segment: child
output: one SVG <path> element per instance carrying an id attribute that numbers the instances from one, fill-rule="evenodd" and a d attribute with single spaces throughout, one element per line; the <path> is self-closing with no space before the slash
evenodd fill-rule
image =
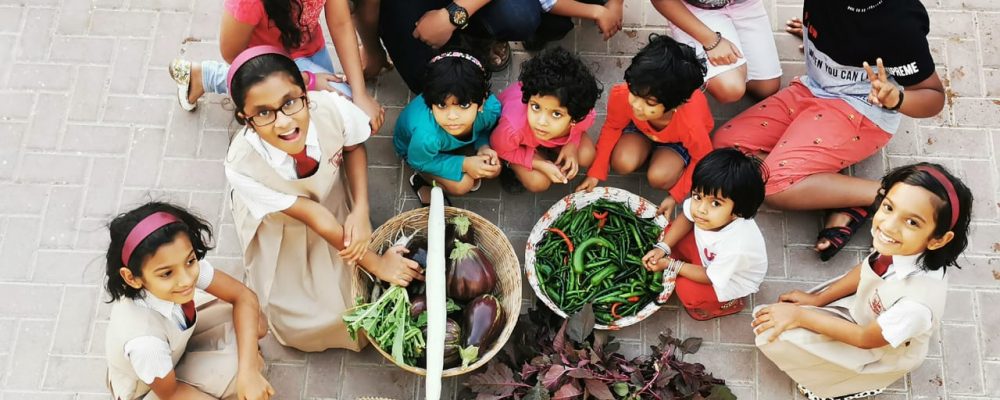
<path id="1" fill-rule="evenodd" d="M 692 168 L 687 167 L 696 163 L 713 149 L 708 135 L 714 124 L 705 96 L 699 89 L 703 83 L 706 68 L 690 46 L 680 44 L 666 36 L 651 34 L 647 45 L 637 53 L 625 73 L 625 84 L 614 85 L 609 95 L 606 120 L 597 143 L 597 156 L 584 181 L 577 187 L 577 191 L 593 189 L 599 181 L 607 178 L 609 165 L 619 174 L 628 174 L 638 169 L 649 159 L 647 178 L 651 187 L 669 191 L 669 195 L 660 204 L 659 213 L 669 215 L 678 201 L 682 200 L 690 193 Z"/>
<path id="2" fill-rule="evenodd" d="M 465 52 L 447 51 L 433 58 L 429 63 L 424 81 L 424 92 L 416 97 L 404 108 L 396 123 L 393 142 L 396 152 L 416 171 L 409 178 L 410 185 L 422 205 L 428 205 L 430 198 L 430 182 L 435 181 L 447 194 L 462 195 L 479 189 L 482 180 L 499 176 L 500 166 L 497 154 L 490 146 L 490 132 L 495 128 L 502 107 L 496 97 L 490 94 L 489 75 L 477 58 Z"/>
<path id="3" fill-rule="evenodd" d="M 956 261 L 967 245 L 972 195 L 969 189 L 940 165 L 922 163 L 893 169 L 883 179 L 871 230 L 875 252 L 865 261 L 847 273 L 808 292 L 794 291 L 781 295 L 777 304 L 757 307 L 753 324 L 757 347 L 796 382 L 800 391 L 809 399 L 856 399 L 875 395 L 922 363 L 928 352 L 930 338 L 942 319 L 947 293 L 946 267 L 957 266 Z"/>
<path id="4" fill-rule="evenodd" d="M 225 171 L 232 189 L 234 223 L 243 248 L 248 284 L 260 297 L 274 336 L 280 343 L 305 351 L 320 351 L 330 348 L 345 348 L 357 351 L 364 344 L 351 339 L 341 318 L 343 312 L 355 304 L 352 283 L 355 273 L 353 261 L 383 281 L 403 286 L 421 277 L 417 263 L 403 259 L 396 247 L 379 256 L 366 250 L 371 232 L 368 198 L 366 152 L 363 144 L 370 132 L 367 118 L 361 110 L 337 94 L 323 91 L 308 92 L 295 63 L 277 47 L 261 46 L 248 49 L 236 58 L 228 80 L 237 122 L 247 126 L 233 137 L 225 164 Z"/>
<path id="5" fill-rule="evenodd" d="M 709 63 L 706 79 L 707 91 L 720 102 L 727 103 L 739 101 L 748 90 L 754 98 L 762 99 L 774 94 L 780 87 L 781 68 L 770 22 L 768 18 L 763 0 L 734 1 L 730 0 L 652 0 L 653 6 L 670 21 L 674 39 L 698 49 L 699 56 L 706 59 Z"/>
<path id="6" fill-rule="evenodd" d="M 926 37 L 929 31 L 929 17 L 920 0 L 885 1 L 879 0 L 835 1 L 804 0 L 805 27 L 797 21 L 790 21 L 789 31 L 801 35 L 805 29 L 804 45 L 807 73 L 777 93 L 741 113 L 714 133 L 713 142 L 716 147 L 736 146 L 761 155 L 771 174 L 767 186 L 766 201 L 771 208 L 790 210 L 828 209 L 827 226 L 819 232 L 815 248 L 824 262 L 833 257 L 851 238 L 870 216 L 867 207 L 872 204 L 879 187 L 878 181 L 843 175 L 839 172 L 878 152 L 896 132 L 903 115 L 915 118 L 926 118 L 939 114 L 945 103 L 945 96 Z M 885 21 L 892 20 L 894 29 L 873 41 L 870 32 L 882 32 Z"/>
<path id="7" fill-rule="evenodd" d="M 594 76 L 581 60 L 560 46 L 546 51 L 522 64 L 519 80 L 503 91 L 498 97 L 502 105 L 500 120 L 490 139 L 491 144 L 500 158 L 507 162 L 516 178 L 530 192 L 546 191 L 552 183 L 566 183 L 575 177 L 580 167 L 588 167 L 593 162 L 595 151 L 593 141 L 585 134 L 595 119 L 594 105 L 600 93 L 600 89 Z"/>
<path id="8" fill-rule="evenodd" d="M 259 304 L 255 293 L 226 273 L 215 269 L 204 257 L 211 248 L 212 228 L 203 220 L 180 208 L 166 203 L 151 202 L 116 217 L 110 224 L 110 244 L 107 252 L 106 289 L 113 303 L 105 342 L 109 388 L 114 398 L 130 400 L 144 398 L 177 399 L 231 398 L 266 399 L 275 392 L 261 373 L 264 363 L 258 352 L 257 340 L 267 334 L 266 322 L 260 318 Z M 218 298 L 195 305 L 196 288 Z"/>
<path id="9" fill-rule="evenodd" d="M 289 52 L 301 70 L 307 74 L 309 89 L 336 90 L 349 98 L 370 117 L 372 130 L 377 133 L 383 119 L 384 109 L 367 93 L 353 20 L 347 0 L 225 0 L 219 40 L 219 44 L 223 59 L 230 62 L 245 49 L 263 44 L 282 48 Z M 169 73 L 178 86 L 178 101 L 184 110 L 193 111 L 203 93 L 226 93 L 226 79 L 230 66 L 225 62 L 207 61 L 195 63 L 181 59 L 175 59 L 170 64 Z M 327 25 L 345 75 L 337 75 L 325 42 L 320 20 L 321 11 L 325 12 Z"/>
<path id="10" fill-rule="evenodd" d="M 736 313 L 744 308 L 747 296 L 757 291 L 767 272 L 768 263 L 763 235 L 753 219 L 763 200 L 765 180 L 760 160 L 733 148 L 713 150 L 694 167 L 691 197 L 683 203 L 683 217 L 677 217 L 665 231 L 661 242 L 644 256 L 643 261 L 649 271 L 660 271 L 666 269 L 677 272 L 675 291 L 685 309 L 693 319 L 702 321 Z"/>

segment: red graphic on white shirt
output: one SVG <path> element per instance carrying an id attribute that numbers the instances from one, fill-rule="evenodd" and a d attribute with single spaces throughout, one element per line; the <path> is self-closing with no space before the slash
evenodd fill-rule
<path id="1" fill-rule="evenodd" d="M 876 289 L 874 295 L 870 298 L 869 303 L 870 308 L 873 313 L 878 316 L 886 310 L 878 292 L 878 289 Z"/>
<path id="2" fill-rule="evenodd" d="M 334 156 L 329 159 L 330 164 L 337 168 L 339 168 L 342 163 L 343 159 L 343 151 L 339 150 Z"/>
<path id="3" fill-rule="evenodd" d="M 707 261 L 712 262 L 716 256 L 716 253 L 710 253 L 707 248 L 704 248 L 703 251 L 705 257 Z"/>

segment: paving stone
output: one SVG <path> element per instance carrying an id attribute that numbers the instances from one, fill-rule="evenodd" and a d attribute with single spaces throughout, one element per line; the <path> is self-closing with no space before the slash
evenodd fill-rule
<path id="1" fill-rule="evenodd" d="M 344 381 L 353 383 L 349 385 L 345 385 L 341 394 L 341 398 L 352 399 L 362 396 L 376 395 L 397 399 L 413 398 L 416 384 L 416 379 L 414 375 L 408 372 L 395 368 L 390 370 L 358 366 L 343 370 Z"/>
<path id="2" fill-rule="evenodd" d="M 11 124 L 0 124 L 0 178 L 9 179 L 13 177 L 18 163 L 19 150 L 24 136 L 25 124 Z"/>
<path id="3" fill-rule="evenodd" d="M 959 175 L 963 181 L 971 190 L 974 198 L 972 210 L 973 219 L 996 221 L 1000 205 L 998 201 L 998 176 L 995 164 L 988 160 L 959 160 L 960 171 Z"/>
<path id="4" fill-rule="evenodd" d="M 945 398 L 944 377 L 944 370 L 940 359 L 927 359 L 919 368 L 912 372 L 909 376 L 913 393 L 912 400 L 924 399 L 940 399 Z"/>
<path id="5" fill-rule="evenodd" d="M 750 310 L 746 310 L 746 312 L 727 316 L 723 318 L 719 318 L 718 322 L 720 326 L 720 343 L 726 343 L 753 345 L 755 338 L 751 325 L 753 318 L 749 312 Z"/>
<path id="6" fill-rule="evenodd" d="M 991 358 L 1000 358 L 1000 337 L 992 333 L 1000 329 L 1000 313 L 995 312 L 996 305 L 1000 303 L 1000 293 L 996 292 L 979 291 L 976 293 L 977 301 L 981 310 L 978 314 L 978 319 L 980 331 L 989 333 L 982 336 L 982 353 L 984 357 Z"/>
<path id="7" fill-rule="evenodd" d="M 156 182 L 160 167 L 160 160 L 162 156 L 164 137 L 163 129 L 147 128 L 137 128 L 133 136 L 132 145 L 125 177 L 124 184 L 130 186 L 152 187 Z"/>
<path id="8" fill-rule="evenodd" d="M 170 166 L 161 170 L 160 182 L 161 186 L 167 189 L 188 190 L 219 190 L 225 186 L 224 169 L 220 162 L 178 159 L 165 160 L 165 164 Z"/>
<path id="9" fill-rule="evenodd" d="M 986 395 L 993 397 L 1000 397 L 1000 363 L 996 362 L 983 362 L 986 387 Z"/>
<path id="10" fill-rule="evenodd" d="M 8 354 L 12 351 L 17 331 L 18 324 L 16 319 L 0 319 L 0 354 Z"/>
<path id="11" fill-rule="evenodd" d="M 978 336 L 977 328 L 973 326 L 952 325 L 944 324 L 943 329 L 943 343 L 945 358 L 943 363 L 945 371 L 945 383 L 947 392 L 953 394 L 982 394 L 984 390 L 982 377 L 981 355 L 977 341 L 971 339 Z"/>
<path id="12" fill-rule="evenodd" d="M 167 114 L 162 110 L 168 110 L 172 100 L 164 99 L 157 99 L 134 96 L 120 96 L 108 95 L 106 103 L 105 120 L 111 122 L 121 122 L 160 126 L 165 125 L 167 121 Z"/>
<path id="13" fill-rule="evenodd" d="M 103 93 L 108 74 L 108 68 L 101 66 L 80 66 L 78 70 L 76 84 L 73 91 L 73 96 L 70 104 L 69 119 L 74 120 L 85 120 L 96 121 L 101 109 L 103 108 Z"/>
<path id="14" fill-rule="evenodd" d="M 54 322 L 50 320 L 23 320 L 19 324 L 16 348 L 9 358 L 16 367 L 9 370 L 6 375 L 5 389 L 10 390 L 40 389 L 48 359 L 47 354 L 54 326 Z M 42 301 L 47 302 L 51 300 L 37 298 L 41 293 L 36 289 L 31 292 L 21 292 L 22 298 L 33 302 Z M 5 310 L 2 314 L 10 316 L 18 316 Z M 10 298 L 10 292 L 5 290 L 3 296 Z M 56 308 L 60 295 L 51 296 L 56 299 Z M 11 288 L 17 290 L 20 288 Z"/>
<path id="15" fill-rule="evenodd" d="M 166 66 L 175 57 L 180 54 L 178 50 L 182 44 L 186 36 L 191 16 L 187 13 L 160 12 L 158 15 L 159 19 L 157 23 L 157 33 L 153 39 L 153 45 L 150 52 L 149 65 Z M 131 5 L 133 9 L 147 9 L 134 2 Z M 138 3 L 148 3 L 155 0 L 146 0 Z M 184 3 L 190 4 L 190 2 L 185 1 Z"/>
<path id="16" fill-rule="evenodd" d="M 57 10 L 49 8 L 28 8 L 23 30 L 20 36 L 20 40 L 18 50 L 15 54 L 16 59 L 20 61 L 35 60 L 42 60 L 46 55 L 52 42 L 52 38 L 50 34 L 53 26 Z"/>
<path id="17" fill-rule="evenodd" d="M 304 396 L 308 397 L 335 398 L 339 396 L 340 385 L 335 384 L 342 381 L 341 375 L 343 368 L 343 350 L 330 350 L 320 353 L 314 353 L 307 356 L 309 366 L 309 370 L 306 379 Z"/>
<path id="18" fill-rule="evenodd" d="M 156 20 L 156 13 L 152 12 L 130 11 L 99 9 L 95 9 L 90 16 L 91 20 L 90 34 L 101 36 L 132 37 L 144 37 L 149 36 L 152 31 L 149 27 L 153 26 Z"/>
<path id="19" fill-rule="evenodd" d="M 72 67 L 68 65 L 62 64 L 20 63 L 16 63 L 10 68 L 9 87 L 15 89 L 30 89 L 35 90 L 58 91 L 66 90 L 70 85 L 71 80 L 73 76 Z"/>
<path id="20" fill-rule="evenodd" d="M 106 373 L 106 360 L 102 357 L 69 357 L 55 356 L 50 358 L 50 362 L 48 366 L 43 388 L 92 392 L 103 392 L 107 390 L 105 385 Z"/>
<path id="21" fill-rule="evenodd" d="M 66 119 L 69 107 L 70 95 L 63 93 L 40 93 L 33 117 L 32 116 L 31 134 L 25 137 L 25 145 L 26 149 L 49 150 L 55 150 L 58 146 L 66 125 Z"/>
<path id="22" fill-rule="evenodd" d="M 114 62 L 112 66 L 112 72 L 115 79 L 111 79 L 109 92 L 119 94 L 138 94 L 138 89 L 141 83 L 144 70 L 143 68 L 149 43 L 149 39 L 127 39 L 123 38 L 118 41 L 117 51 Z"/>
<path id="23" fill-rule="evenodd" d="M 267 373 L 268 382 L 271 384 L 275 391 L 275 395 L 271 398 L 276 400 L 281 399 L 300 399 L 303 389 L 306 367 L 303 365 L 271 364 Z"/>
<path id="24" fill-rule="evenodd" d="M 5 225 L 6 232 L 0 252 L 5 261 L 0 268 L 0 277 L 5 281 L 25 281 L 30 279 L 36 250 L 39 242 L 38 236 L 41 224 L 39 218 L 26 218 L 10 217 Z"/>
<path id="25" fill-rule="evenodd" d="M 705 344 L 697 353 L 685 355 L 683 359 L 690 362 L 697 362 L 711 366 L 713 374 L 726 379 L 727 383 L 744 384 L 753 383 L 756 375 L 754 360 L 757 352 L 756 348 L 741 347 L 725 345 Z"/>

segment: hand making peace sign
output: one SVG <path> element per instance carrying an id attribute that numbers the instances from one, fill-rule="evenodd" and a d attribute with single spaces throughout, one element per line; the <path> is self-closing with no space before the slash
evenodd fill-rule
<path id="1" fill-rule="evenodd" d="M 867 62 L 862 63 L 868 75 L 869 80 L 871 83 L 871 91 L 868 97 L 868 101 L 873 104 L 886 108 L 894 110 L 898 110 L 902 99 L 900 89 L 894 84 L 888 81 L 888 75 L 886 72 L 881 58 L 876 59 L 878 73 L 876 73 Z"/>

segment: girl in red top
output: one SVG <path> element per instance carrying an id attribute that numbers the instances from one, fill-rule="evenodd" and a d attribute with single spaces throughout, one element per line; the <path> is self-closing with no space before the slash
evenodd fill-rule
<path id="1" fill-rule="evenodd" d="M 652 34 L 647 45 L 637 53 L 625 74 L 626 83 L 614 86 L 609 95 L 606 121 L 598 138 L 596 159 L 587 174 L 587 178 L 577 187 L 577 191 L 593 189 L 599 181 L 607 178 L 609 166 L 620 174 L 628 174 L 638 169 L 649 159 L 647 178 L 651 187 L 670 191 L 661 203 L 658 212 L 669 215 L 677 203 L 685 198 L 690 191 L 693 165 L 712 150 L 709 134 L 714 124 L 706 98 L 700 89 L 707 68 L 690 46 L 678 43 L 667 36 Z"/>

